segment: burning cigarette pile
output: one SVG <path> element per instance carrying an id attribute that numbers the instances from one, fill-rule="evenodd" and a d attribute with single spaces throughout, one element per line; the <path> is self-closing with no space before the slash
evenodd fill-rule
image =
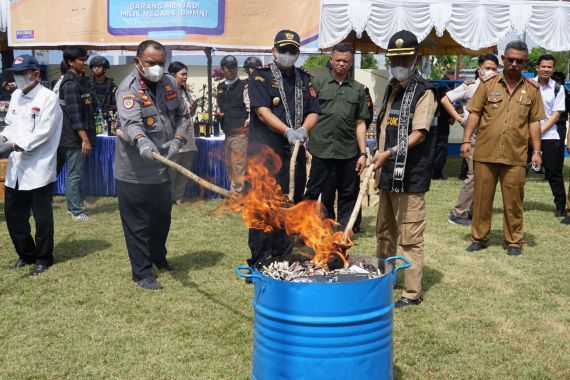
<path id="1" fill-rule="evenodd" d="M 308 260 L 303 262 L 295 261 L 291 263 L 288 261 L 273 261 L 266 265 L 261 265 L 259 269 L 262 274 L 277 280 L 296 282 L 324 282 L 328 283 L 341 282 L 350 282 L 366 280 L 382 276 L 381 270 L 372 265 L 361 263 L 351 263 L 339 269 L 330 270 L 326 267 L 314 263 L 313 261 Z"/>

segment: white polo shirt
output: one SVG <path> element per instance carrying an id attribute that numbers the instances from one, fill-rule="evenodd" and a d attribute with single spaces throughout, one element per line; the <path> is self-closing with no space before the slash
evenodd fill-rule
<path id="1" fill-rule="evenodd" d="M 541 85 L 538 81 L 538 76 L 533 79 L 538 83 L 539 83 L 541 94 L 543 101 L 546 119 L 540 121 L 541 128 L 552 115 L 554 111 L 558 111 L 562 112 L 565 111 L 565 91 L 562 85 L 557 95 L 555 95 L 555 85 L 556 83 L 551 77 L 546 85 Z M 559 140 L 560 138 L 555 124 L 541 135 L 541 140 Z"/>
<path id="2" fill-rule="evenodd" d="M 469 112 L 467 110 L 467 105 L 469 101 L 473 96 L 480 83 L 479 78 L 474 82 L 469 84 L 464 82 L 459 86 L 454 89 L 447 92 L 446 95 L 452 104 L 458 101 L 462 104 L 464 113 L 463 117 L 465 121 L 468 119 Z"/>
<path id="3" fill-rule="evenodd" d="M 13 189 L 18 185 L 18 190 L 31 190 L 42 187 L 56 180 L 56 156 L 62 129 L 63 115 L 57 96 L 51 91 L 39 84 L 26 94 L 18 89 L 13 93 L 9 104 L 9 108 L 5 120 L 7 125 L 1 135 L 6 138 L 8 142 L 14 143 L 24 151 L 18 152 L 12 152 L 9 156 L 5 185 Z"/>

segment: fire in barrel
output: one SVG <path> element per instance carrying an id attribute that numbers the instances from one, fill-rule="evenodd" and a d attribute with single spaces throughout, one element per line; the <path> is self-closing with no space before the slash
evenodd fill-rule
<path id="1" fill-rule="evenodd" d="M 396 271 L 409 266 L 409 263 L 396 268 L 391 264 L 398 256 L 383 260 L 370 257 L 349 256 L 348 249 L 353 245 L 349 239 L 343 239 L 343 233 L 335 230 L 335 221 L 321 218 L 318 202 L 304 201 L 294 205 L 289 204 L 267 166 L 268 157 L 272 159 L 275 171 L 281 166 L 280 160 L 270 151 L 263 151 L 259 156 L 249 161 L 246 179 L 250 186 L 246 194 L 229 202 L 227 207 L 241 214 L 247 227 L 265 231 L 284 230 L 296 240 L 298 248 L 290 255 L 267 258 L 253 267 L 243 266 L 236 268 L 237 275 L 254 281 L 254 338 L 251 377 L 258 380 L 273 379 L 387 379 L 393 378 L 392 363 L 392 289 Z"/>

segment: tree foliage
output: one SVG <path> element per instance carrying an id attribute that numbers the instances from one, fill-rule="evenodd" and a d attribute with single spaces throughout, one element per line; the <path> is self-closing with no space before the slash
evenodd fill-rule
<path id="1" fill-rule="evenodd" d="M 326 68 L 330 57 L 330 55 L 326 54 L 321 54 L 319 55 L 312 55 L 304 62 L 303 66 L 306 68 Z"/>
<path id="2" fill-rule="evenodd" d="M 361 69 L 377 69 L 378 65 L 378 63 L 373 54 L 369 53 L 362 53 L 361 56 Z"/>
<path id="3" fill-rule="evenodd" d="M 431 56 L 430 60 L 430 64 L 431 70 L 430 79 L 435 80 L 441 79 L 442 77 L 450 71 L 455 72 L 456 56 L 448 55 L 434 55 L 436 56 Z"/>
<path id="4" fill-rule="evenodd" d="M 549 51 L 541 47 L 533 47 L 529 54 L 529 61 L 525 69 L 530 72 L 534 72 L 540 56 L 544 54 L 550 54 L 554 56 L 556 60 L 556 64 L 555 71 L 561 71 L 566 74 L 568 69 L 568 60 L 570 55 L 570 51 L 559 52 L 555 52 Z"/>

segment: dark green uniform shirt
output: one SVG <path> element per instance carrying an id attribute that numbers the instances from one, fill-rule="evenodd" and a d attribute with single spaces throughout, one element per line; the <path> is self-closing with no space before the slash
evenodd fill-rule
<path id="1" fill-rule="evenodd" d="M 356 132 L 356 121 L 360 119 L 365 120 L 369 117 L 365 89 L 363 85 L 351 78 L 340 84 L 330 75 L 323 79 L 316 80 L 314 86 L 317 92 L 321 111 L 317 125 L 311 132 L 309 146 L 309 150 L 312 155 L 324 159 L 349 159 L 359 154 Z"/>

